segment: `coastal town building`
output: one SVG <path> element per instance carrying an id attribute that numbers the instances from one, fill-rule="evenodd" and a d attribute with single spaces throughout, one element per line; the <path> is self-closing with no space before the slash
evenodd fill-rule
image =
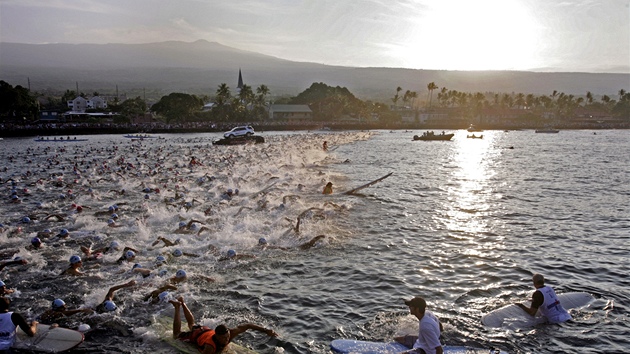
<path id="1" fill-rule="evenodd" d="M 273 104 L 270 106 L 269 113 L 270 119 L 275 120 L 298 121 L 309 121 L 313 120 L 313 113 L 308 105 L 301 105 L 279 104 Z"/>

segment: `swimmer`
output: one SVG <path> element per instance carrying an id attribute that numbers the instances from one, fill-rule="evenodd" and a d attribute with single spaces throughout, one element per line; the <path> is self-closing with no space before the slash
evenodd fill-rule
<path id="1" fill-rule="evenodd" d="M 4 269 L 6 266 L 19 265 L 26 265 L 28 262 L 24 259 L 20 257 L 16 257 L 14 260 L 10 261 L 1 262 L 0 265 L 0 271 Z"/>
<path id="2" fill-rule="evenodd" d="M 333 187 L 332 189 L 333 184 L 330 182 L 328 182 L 324 188 L 322 194 L 332 194 L 333 192 Z"/>
<path id="3" fill-rule="evenodd" d="M 185 303 L 183 297 L 179 297 L 177 301 L 173 300 L 168 301 L 174 306 L 173 333 L 173 338 L 189 342 L 193 339 L 192 343 L 195 344 L 202 354 L 210 354 L 221 353 L 228 344 L 237 336 L 249 330 L 255 330 L 266 334 L 271 337 L 277 337 L 278 335 L 275 331 L 250 323 L 246 323 L 233 328 L 229 328 L 224 325 L 219 325 L 213 330 L 208 327 L 195 324 L 195 319 Z M 181 318 L 180 309 L 182 309 L 188 326 L 188 332 L 181 332 Z"/>
<path id="4" fill-rule="evenodd" d="M 0 297 L 0 324 L 2 324 L 2 333 L 7 334 L 2 336 L 2 341 L 0 341 L 0 352 L 10 352 L 12 346 L 13 346 L 16 336 L 16 330 L 18 326 L 30 337 L 33 337 L 37 332 L 37 321 L 32 321 L 30 326 L 26 321 L 22 315 L 16 312 L 9 312 L 10 305 L 11 301 L 5 297 Z"/>
<path id="5" fill-rule="evenodd" d="M 125 251 L 124 251 L 122 256 L 116 261 L 118 264 L 122 264 L 125 262 L 131 262 L 135 261 L 136 253 L 140 253 L 138 251 L 134 249 L 129 247 L 125 247 Z"/>
<path id="6" fill-rule="evenodd" d="M 256 258 L 256 256 L 255 255 L 245 254 L 237 254 L 236 250 L 231 249 L 229 250 L 228 250 L 225 256 L 218 259 L 218 261 L 225 261 L 229 260 L 233 261 L 237 260 L 248 259 Z"/>
<path id="7" fill-rule="evenodd" d="M 0 280 L 0 296 L 3 296 L 11 294 L 15 292 L 15 290 L 13 289 L 8 289 L 3 281 Z"/>
<path id="8" fill-rule="evenodd" d="M 91 308 L 82 308 L 70 310 L 67 307 L 65 303 L 62 299 L 56 299 L 51 303 L 51 308 L 45 311 L 40 317 L 42 323 L 47 324 L 52 324 L 56 321 L 62 318 L 74 315 L 80 313 L 85 313 L 89 314 L 94 312 Z"/>
<path id="9" fill-rule="evenodd" d="M 178 284 L 188 280 L 189 279 L 202 280 L 208 282 L 215 282 L 215 279 L 213 278 L 201 275 L 197 275 L 189 276 L 185 270 L 181 269 L 179 269 L 174 276 L 168 279 L 168 282 L 172 284 Z"/>
<path id="10" fill-rule="evenodd" d="M 102 303 L 97 306 L 95 310 L 98 313 L 102 313 L 114 311 L 118 308 L 113 301 L 115 292 L 121 289 L 131 287 L 137 284 L 135 280 L 132 280 L 128 282 L 120 285 L 117 285 L 110 288 L 104 299 Z"/>
<path id="11" fill-rule="evenodd" d="M 180 222 L 178 227 L 179 228 L 174 231 L 173 232 L 177 234 L 185 234 L 198 232 L 198 226 L 194 224 L 196 223 L 200 223 L 198 224 L 206 225 L 202 222 L 194 219 L 192 219 L 187 223 L 183 221 Z"/>
<path id="12" fill-rule="evenodd" d="M 83 265 L 83 263 L 81 257 L 77 255 L 74 255 L 70 257 L 69 262 L 70 264 L 68 268 L 63 271 L 60 275 L 67 275 L 80 276 L 87 275 L 84 273 L 79 270 Z"/>
<path id="13" fill-rule="evenodd" d="M 173 285 L 168 284 L 160 287 L 154 290 L 150 293 L 146 295 L 143 299 L 146 303 L 148 300 L 150 304 L 154 304 L 158 303 L 163 300 L 166 295 L 167 295 L 169 290 L 172 291 L 179 289 L 177 287 Z"/>

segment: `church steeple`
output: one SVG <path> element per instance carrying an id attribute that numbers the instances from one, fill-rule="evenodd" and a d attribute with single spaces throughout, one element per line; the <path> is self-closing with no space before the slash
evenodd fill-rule
<path id="1" fill-rule="evenodd" d="M 244 85 L 243 82 L 241 70 L 239 67 L 239 72 L 238 83 L 237 87 L 239 90 L 242 89 L 243 85 Z"/>

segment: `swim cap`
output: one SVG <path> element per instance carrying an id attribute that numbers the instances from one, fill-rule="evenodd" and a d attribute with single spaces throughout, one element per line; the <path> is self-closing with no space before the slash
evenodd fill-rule
<path id="1" fill-rule="evenodd" d="M 113 210 L 117 210 L 120 208 L 116 205 L 118 204 L 115 204 L 111 206 L 115 209 Z"/>
<path id="2" fill-rule="evenodd" d="M 163 269 L 158 272 L 158 276 L 162 277 L 166 275 L 167 273 L 168 275 L 168 271 L 165 269 Z"/>
<path id="3" fill-rule="evenodd" d="M 120 250 L 120 246 L 118 242 L 117 241 L 113 241 L 111 242 L 109 247 L 115 250 Z"/>
<path id="4" fill-rule="evenodd" d="M 192 202 L 186 202 L 185 205 L 185 207 L 189 207 L 189 208 L 193 206 Z"/>
<path id="5" fill-rule="evenodd" d="M 182 256 L 183 254 L 183 252 L 179 249 L 175 249 L 172 253 L 173 256 L 178 257 Z"/>
<path id="6" fill-rule="evenodd" d="M 14 261 L 21 261 L 24 259 L 20 256 L 16 256 L 14 259 Z"/>
<path id="7" fill-rule="evenodd" d="M 117 307 L 113 301 L 108 300 L 103 303 L 105 305 L 103 306 L 106 311 L 113 311 L 117 309 Z"/>
<path id="8" fill-rule="evenodd" d="M 129 250 L 125 253 L 125 258 L 128 259 L 135 257 L 135 253 L 133 251 Z"/>
<path id="9" fill-rule="evenodd" d="M 190 229 L 193 230 L 197 230 L 199 228 L 198 225 L 194 224 L 191 224 Z"/>
<path id="10" fill-rule="evenodd" d="M 150 198 L 149 194 L 145 194 L 144 199 L 150 199 Z"/>
<path id="11" fill-rule="evenodd" d="M 82 324 L 78 326 L 78 331 L 83 332 L 85 332 L 91 329 L 90 325 L 88 324 Z"/>
<path id="12" fill-rule="evenodd" d="M 45 229 L 41 232 L 49 234 L 52 232 L 50 229 Z"/>
<path id="13" fill-rule="evenodd" d="M 259 244 L 262 245 L 263 245 L 267 244 L 267 240 L 263 237 L 259 238 Z"/>
<path id="14" fill-rule="evenodd" d="M 110 211 L 114 211 L 114 209 L 115 211 L 114 206 L 111 206 L 107 209 Z"/>
<path id="15" fill-rule="evenodd" d="M 20 198 L 18 196 L 14 194 L 11 198 L 13 199 L 11 200 L 16 200 Z"/>
<path id="16" fill-rule="evenodd" d="M 238 188 L 234 190 L 234 194 L 239 194 L 239 189 Z"/>
<path id="17" fill-rule="evenodd" d="M 22 222 L 25 223 L 30 223 L 31 221 L 32 220 L 28 217 L 26 216 L 22 218 Z"/>
<path id="18" fill-rule="evenodd" d="M 135 263 L 132 268 L 132 269 L 141 268 L 142 268 L 142 265 L 138 263 Z"/>
<path id="19" fill-rule="evenodd" d="M 158 298 L 160 302 L 165 302 L 169 300 L 170 300 L 171 297 L 169 292 L 168 291 L 164 291 L 158 295 Z"/>
<path id="20" fill-rule="evenodd" d="M 82 261 L 80 256 L 76 255 L 72 255 L 74 256 L 71 256 L 69 260 L 71 264 L 75 264 L 80 262 Z"/>
<path id="21" fill-rule="evenodd" d="M 155 261 L 157 265 L 161 265 L 165 263 L 166 263 L 166 261 L 165 257 L 161 256 L 157 256 Z"/>
<path id="22" fill-rule="evenodd" d="M 175 277 L 178 278 L 185 278 L 186 276 L 186 272 L 183 270 L 181 269 L 177 271 Z"/>
<path id="23" fill-rule="evenodd" d="M 35 245 L 40 244 L 41 244 L 41 239 L 37 237 L 35 237 L 31 239 L 31 244 Z"/>
<path id="24" fill-rule="evenodd" d="M 69 233 L 67 229 L 62 229 L 59 234 L 63 236 L 68 235 L 68 233 Z"/>
<path id="25" fill-rule="evenodd" d="M 6 286 L 5 285 L 5 283 L 4 282 L 0 280 L 0 287 Z"/>
<path id="26" fill-rule="evenodd" d="M 113 219 L 117 219 L 118 218 L 118 214 L 114 213 L 113 213 L 110 218 Z"/>
<path id="27" fill-rule="evenodd" d="M 233 190 L 232 189 L 228 189 L 227 192 L 228 194 L 232 194 L 233 192 Z"/>
<path id="28" fill-rule="evenodd" d="M 108 219 L 107 223 L 109 224 L 107 225 L 115 224 L 115 221 L 112 219 Z"/>
<path id="29" fill-rule="evenodd" d="M 60 194 L 59 198 L 61 199 L 65 199 L 67 197 L 63 194 Z"/>
<path id="30" fill-rule="evenodd" d="M 179 228 L 182 228 L 186 226 L 187 224 L 186 222 L 182 221 L 180 222 L 179 223 Z"/>
<path id="31" fill-rule="evenodd" d="M 81 206 L 77 206 L 76 208 L 77 212 L 82 212 L 83 211 L 83 207 Z"/>
<path id="32" fill-rule="evenodd" d="M 57 309 L 62 307 L 66 305 L 64 301 L 61 299 L 55 299 L 52 303 L 52 309 Z"/>
<path id="33" fill-rule="evenodd" d="M 235 257 L 237 253 L 236 252 L 235 250 L 229 249 L 227 253 L 227 257 L 230 258 Z"/>

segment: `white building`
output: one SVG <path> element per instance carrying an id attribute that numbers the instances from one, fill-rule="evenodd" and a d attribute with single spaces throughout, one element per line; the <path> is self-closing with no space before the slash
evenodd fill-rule
<path id="1" fill-rule="evenodd" d="M 97 96 L 92 97 L 91 99 L 87 99 L 79 96 L 72 100 L 67 102 L 70 109 L 74 112 L 84 112 L 88 109 L 102 109 L 107 108 L 107 102 L 104 98 Z"/>

